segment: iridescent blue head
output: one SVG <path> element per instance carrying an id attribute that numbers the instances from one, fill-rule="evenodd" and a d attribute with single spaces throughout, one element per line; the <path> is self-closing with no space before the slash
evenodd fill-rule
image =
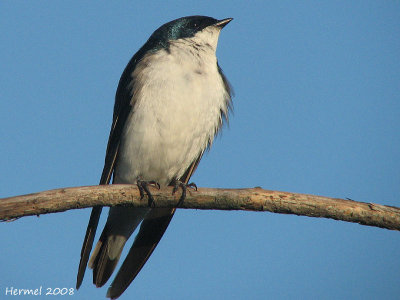
<path id="1" fill-rule="evenodd" d="M 211 17 L 203 16 L 190 16 L 186 17 L 183 17 L 169 22 L 163 25 L 156 30 L 151 36 L 145 45 L 148 50 L 157 50 L 161 48 L 167 48 L 169 41 L 175 40 L 183 38 L 189 38 L 195 36 L 199 32 L 203 30 L 208 27 L 212 26 L 221 29 L 230 22 L 233 18 L 218 20 Z"/>

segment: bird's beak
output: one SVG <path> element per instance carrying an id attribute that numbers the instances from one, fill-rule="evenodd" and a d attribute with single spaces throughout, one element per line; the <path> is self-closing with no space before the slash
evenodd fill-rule
<path id="1" fill-rule="evenodd" d="M 223 19 L 218 21 L 214 24 L 214 26 L 219 27 L 222 29 L 225 26 L 231 21 L 234 19 L 232 18 L 225 18 L 227 19 Z"/>

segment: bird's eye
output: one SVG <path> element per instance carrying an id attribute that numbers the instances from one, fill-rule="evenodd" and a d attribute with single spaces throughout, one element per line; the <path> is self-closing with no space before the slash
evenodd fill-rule
<path id="1" fill-rule="evenodd" d="M 197 28 L 198 27 L 198 23 L 194 23 L 193 26 L 193 27 Z"/>

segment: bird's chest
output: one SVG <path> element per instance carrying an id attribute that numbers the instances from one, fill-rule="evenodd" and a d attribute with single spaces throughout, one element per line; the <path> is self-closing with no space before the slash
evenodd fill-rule
<path id="1" fill-rule="evenodd" d="M 130 180 L 138 176 L 148 180 L 154 180 L 166 185 L 172 178 L 181 176 L 190 165 L 204 150 L 215 135 L 221 116 L 221 110 L 224 104 L 224 92 L 223 83 L 218 71 L 216 63 L 212 64 L 201 64 L 181 56 L 177 57 L 170 55 L 159 56 L 146 58 L 142 61 L 143 67 L 139 64 L 133 76 L 136 82 L 133 86 L 134 107 L 129 117 L 123 133 L 124 137 L 120 152 L 120 170 L 124 169 Z"/>

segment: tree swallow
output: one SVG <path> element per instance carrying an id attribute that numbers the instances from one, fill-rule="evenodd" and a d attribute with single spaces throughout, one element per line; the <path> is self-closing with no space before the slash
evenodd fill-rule
<path id="1" fill-rule="evenodd" d="M 151 197 L 146 185 L 151 182 L 161 186 L 181 186 L 183 196 L 189 179 L 195 170 L 203 154 L 211 145 L 216 135 L 227 120 L 231 105 L 232 92 L 230 86 L 217 61 L 216 55 L 217 43 L 221 29 L 230 22 L 232 18 L 219 20 L 204 16 L 190 16 L 177 19 L 163 25 L 155 31 L 129 62 L 120 79 L 115 98 L 113 117 L 100 184 L 109 184 L 111 180 L 113 184 L 136 184 Z M 127 288 L 139 272 L 157 245 L 173 217 L 175 209 L 151 207 L 147 208 L 115 207 L 110 208 L 107 222 L 89 261 L 89 256 L 93 243 L 102 207 L 93 207 L 82 248 L 76 287 L 80 288 L 87 264 L 93 269 L 93 283 L 98 287 L 103 286 L 112 274 L 117 264 L 126 241 L 142 221 L 140 229 L 126 258 L 107 292 L 107 297 L 114 299 L 119 297 Z"/>

